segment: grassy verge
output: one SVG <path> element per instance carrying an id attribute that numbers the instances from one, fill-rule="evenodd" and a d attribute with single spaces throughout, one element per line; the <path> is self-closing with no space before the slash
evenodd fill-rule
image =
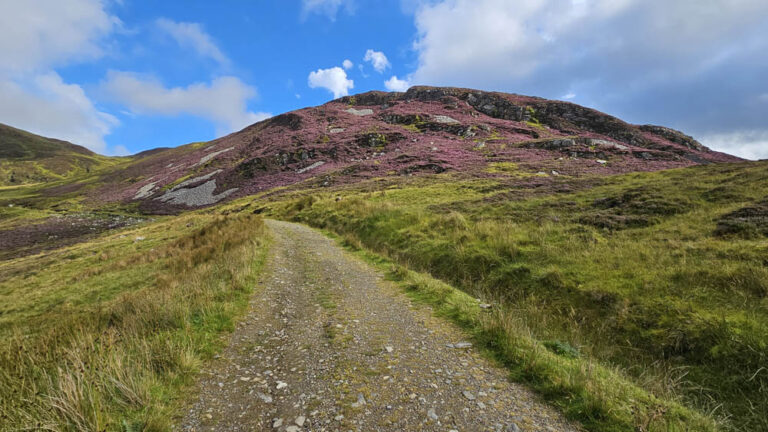
<path id="1" fill-rule="evenodd" d="M 168 430 L 179 391 L 188 384 L 203 359 L 209 357 L 223 345 L 222 333 L 232 330 L 235 317 L 243 312 L 263 260 L 268 237 L 262 220 L 255 216 L 224 217 L 198 213 L 161 221 L 41 255 L 0 262 L 0 347 L 0 430 L 131 431 Z"/>
<path id="2" fill-rule="evenodd" d="M 707 430 L 696 419 L 717 419 L 724 429 L 768 430 L 768 273 L 765 262 L 768 245 L 759 228 L 724 236 L 717 234 L 719 224 L 741 208 L 758 208 L 768 194 L 768 174 L 764 163 L 712 166 L 593 179 L 556 179 L 552 186 L 529 190 L 511 181 L 436 179 L 431 183 L 397 185 L 371 192 L 369 185 L 273 203 L 274 214 L 327 229 L 413 270 L 424 272 L 487 302 L 498 304 L 517 324 L 501 326 L 503 336 L 538 341 L 527 350 L 538 353 L 542 345 L 554 358 L 570 357 L 588 371 L 599 365 L 612 374 L 581 381 L 561 364 L 526 376 L 524 355 L 509 356 L 513 370 L 594 430 L 625 430 L 644 427 L 645 419 L 654 418 L 650 430 Z M 760 223 L 758 217 L 744 223 Z"/>
<path id="3" fill-rule="evenodd" d="M 548 342 L 538 340 L 514 309 L 502 304 L 494 304 L 491 308 L 483 307 L 478 299 L 425 273 L 411 270 L 367 249 L 353 236 L 338 237 L 334 232 L 325 232 L 349 250 L 383 272 L 389 280 L 397 283 L 413 301 L 432 307 L 436 315 L 448 320 L 465 330 L 476 346 L 510 371 L 512 380 L 527 384 L 564 413 L 568 418 L 579 421 L 590 431 L 699 431 L 718 431 L 718 424 L 713 419 L 673 401 L 657 397 L 634 383 L 617 368 L 610 368 L 570 351 L 566 344 L 562 350 L 553 350 Z"/>

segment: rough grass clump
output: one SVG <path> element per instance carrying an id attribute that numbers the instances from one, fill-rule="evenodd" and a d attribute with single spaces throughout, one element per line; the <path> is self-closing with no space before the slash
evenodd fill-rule
<path id="1" fill-rule="evenodd" d="M 747 206 L 725 215 L 719 219 L 715 231 L 715 235 L 722 236 L 738 236 L 744 238 L 755 238 L 768 236 L 768 198 L 753 205 Z"/>
<path id="2" fill-rule="evenodd" d="M 13 310 L 5 309 L 0 325 L 0 335 L 6 343 L 0 349 L 0 430 L 51 430 L 74 431 L 133 430 L 168 430 L 175 397 L 199 367 L 221 344 L 220 333 L 233 329 L 233 318 L 244 309 L 263 255 L 266 237 L 262 220 L 258 216 L 215 218 L 208 216 L 188 216 L 151 225 L 131 232 L 132 237 L 140 233 L 148 239 L 139 242 L 114 235 L 56 252 L 57 257 L 36 256 L 0 264 L 6 270 L 22 264 L 28 271 L 0 281 L 0 293 L 4 300 L 30 293 L 36 296 L 34 304 L 23 297 L 16 297 Z"/>
<path id="3" fill-rule="evenodd" d="M 591 206 L 597 210 L 582 215 L 578 220 L 581 223 L 611 230 L 647 227 L 659 223 L 663 218 L 683 213 L 691 209 L 691 204 L 687 197 L 667 197 L 662 194 L 649 191 L 647 188 L 637 188 L 625 192 L 619 196 L 601 198 L 595 199 Z"/>

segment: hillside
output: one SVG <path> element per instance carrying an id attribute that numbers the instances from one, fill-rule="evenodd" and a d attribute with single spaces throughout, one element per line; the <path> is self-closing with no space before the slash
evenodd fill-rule
<path id="1" fill-rule="evenodd" d="M 39 136 L 0 123 L 0 186 L 12 186 L 33 183 L 47 182 L 85 175 L 104 167 L 116 164 L 116 159 L 98 155 L 83 147 L 64 141 Z"/>
<path id="2" fill-rule="evenodd" d="M 143 153 L 126 166 L 103 175 L 90 195 L 95 201 L 137 202 L 144 212 L 167 213 L 208 205 L 301 182 L 312 182 L 319 187 L 352 183 L 365 179 L 389 176 L 407 176 L 448 172 L 479 176 L 494 176 L 494 168 L 514 163 L 522 172 L 539 173 L 543 177 L 601 175 L 675 168 L 717 162 L 738 161 L 735 157 L 712 151 L 685 134 L 664 127 L 630 125 L 614 117 L 570 103 L 516 95 L 450 88 L 415 87 L 404 93 L 372 92 L 338 99 L 321 106 L 303 109 L 274 117 L 214 141 Z M 73 192 L 78 187 L 72 184 L 62 191 Z"/>
<path id="3" fill-rule="evenodd" d="M 11 419 L 16 430 L 34 424 L 69 430 L 168 430 L 179 423 L 214 426 L 237 420 L 214 417 L 223 411 L 271 426 L 312 404 L 339 410 L 319 417 L 353 428 L 353 421 L 376 421 L 432 427 L 441 410 L 429 412 L 420 392 L 435 391 L 468 422 L 504 416 L 508 406 L 491 406 L 495 391 L 470 388 L 471 400 L 460 391 L 465 365 L 405 365 L 422 357 L 426 345 L 433 358 L 449 359 L 462 337 L 507 370 L 497 373 L 532 388 L 574 426 L 589 431 L 768 431 L 768 266 L 768 162 L 750 162 L 711 150 L 684 133 L 660 126 L 636 125 L 573 103 L 467 89 L 415 87 L 404 93 L 368 92 L 277 116 L 216 140 L 151 150 L 121 160 L 102 158 L 76 146 L 7 128 L 4 133 L 13 137 L 0 164 L 89 159 L 104 162 L 47 183 L 0 188 L 0 335 L 12 342 L 0 349 L 0 383 L 0 421 Z M 457 326 L 455 339 L 445 343 L 421 326 L 426 319 L 392 320 L 410 306 L 394 311 L 374 290 L 384 281 Z M 375 268 L 364 268 L 306 227 L 267 220 L 262 217 L 319 227 Z M 407 379 L 424 388 L 393 397 L 396 402 L 375 401 Z M 307 402 L 309 383 L 324 388 L 323 400 Z M 396 335 L 372 321 L 410 323 Z M 306 364 L 307 347 L 322 353 L 323 364 Z M 248 301 L 253 289 L 266 286 L 262 301 Z M 522 430 L 547 430 L 542 420 Z M 208 375 L 197 382 L 201 369 L 221 371 Z M 268 417 L 247 407 L 270 409 Z M 433 375 L 446 378 L 432 387 Z M 259 323 L 271 323 L 267 335 Z"/>

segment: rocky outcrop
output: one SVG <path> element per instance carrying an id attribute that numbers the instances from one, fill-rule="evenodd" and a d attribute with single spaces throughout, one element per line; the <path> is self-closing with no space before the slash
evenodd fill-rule
<path id="1" fill-rule="evenodd" d="M 660 126 L 650 125 L 641 125 L 639 129 L 660 137 L 674 143 L 682 145 L 692 150 L 707 152 L 711 150 L 706 147 L 692 137 L 681 132 L 673 129 Z"/>
<path id="2" fill-rule="evenodd" d="M 379 148 L 387 146 L 389 144 L 395 143 L 403 140 L 404 136 L 399 133 L 394 133 L 384 134 L 375 132 L 373 133 L 367 133 L 359 135 L 356 140 L 357 144 L 362 147 L 375 148 Z"/>
<path id="3" fill-rule="evenodd" d="M 403 93 L 392 92 L 371 91 L 365 93 L 352 96 L 347 96 L 337 99 L 337 101 L 348 105 L 369 106 L 385 105 L 397 98 Z"/>

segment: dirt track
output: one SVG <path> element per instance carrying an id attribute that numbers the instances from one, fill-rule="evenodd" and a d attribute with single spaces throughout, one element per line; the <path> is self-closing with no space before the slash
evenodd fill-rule
<path id="1" fill-rule="evenodd" d="M 398 290 L 373 269 L 342 250 L 329 239 L 305 226 L 270 220 L 274 240 L 265 271 L 247 317 L 238 326 L 226 351 L 205 370 L 197 392 L 176 429 L 188 431 L 411 431 L 579 431 L 524 387 L 508 382 L 505 371 L 495 367 L 471 348 L 455 348 L 465 340 L 459 330 L 432 315 L 428 308 L 415 306 Z"/>

